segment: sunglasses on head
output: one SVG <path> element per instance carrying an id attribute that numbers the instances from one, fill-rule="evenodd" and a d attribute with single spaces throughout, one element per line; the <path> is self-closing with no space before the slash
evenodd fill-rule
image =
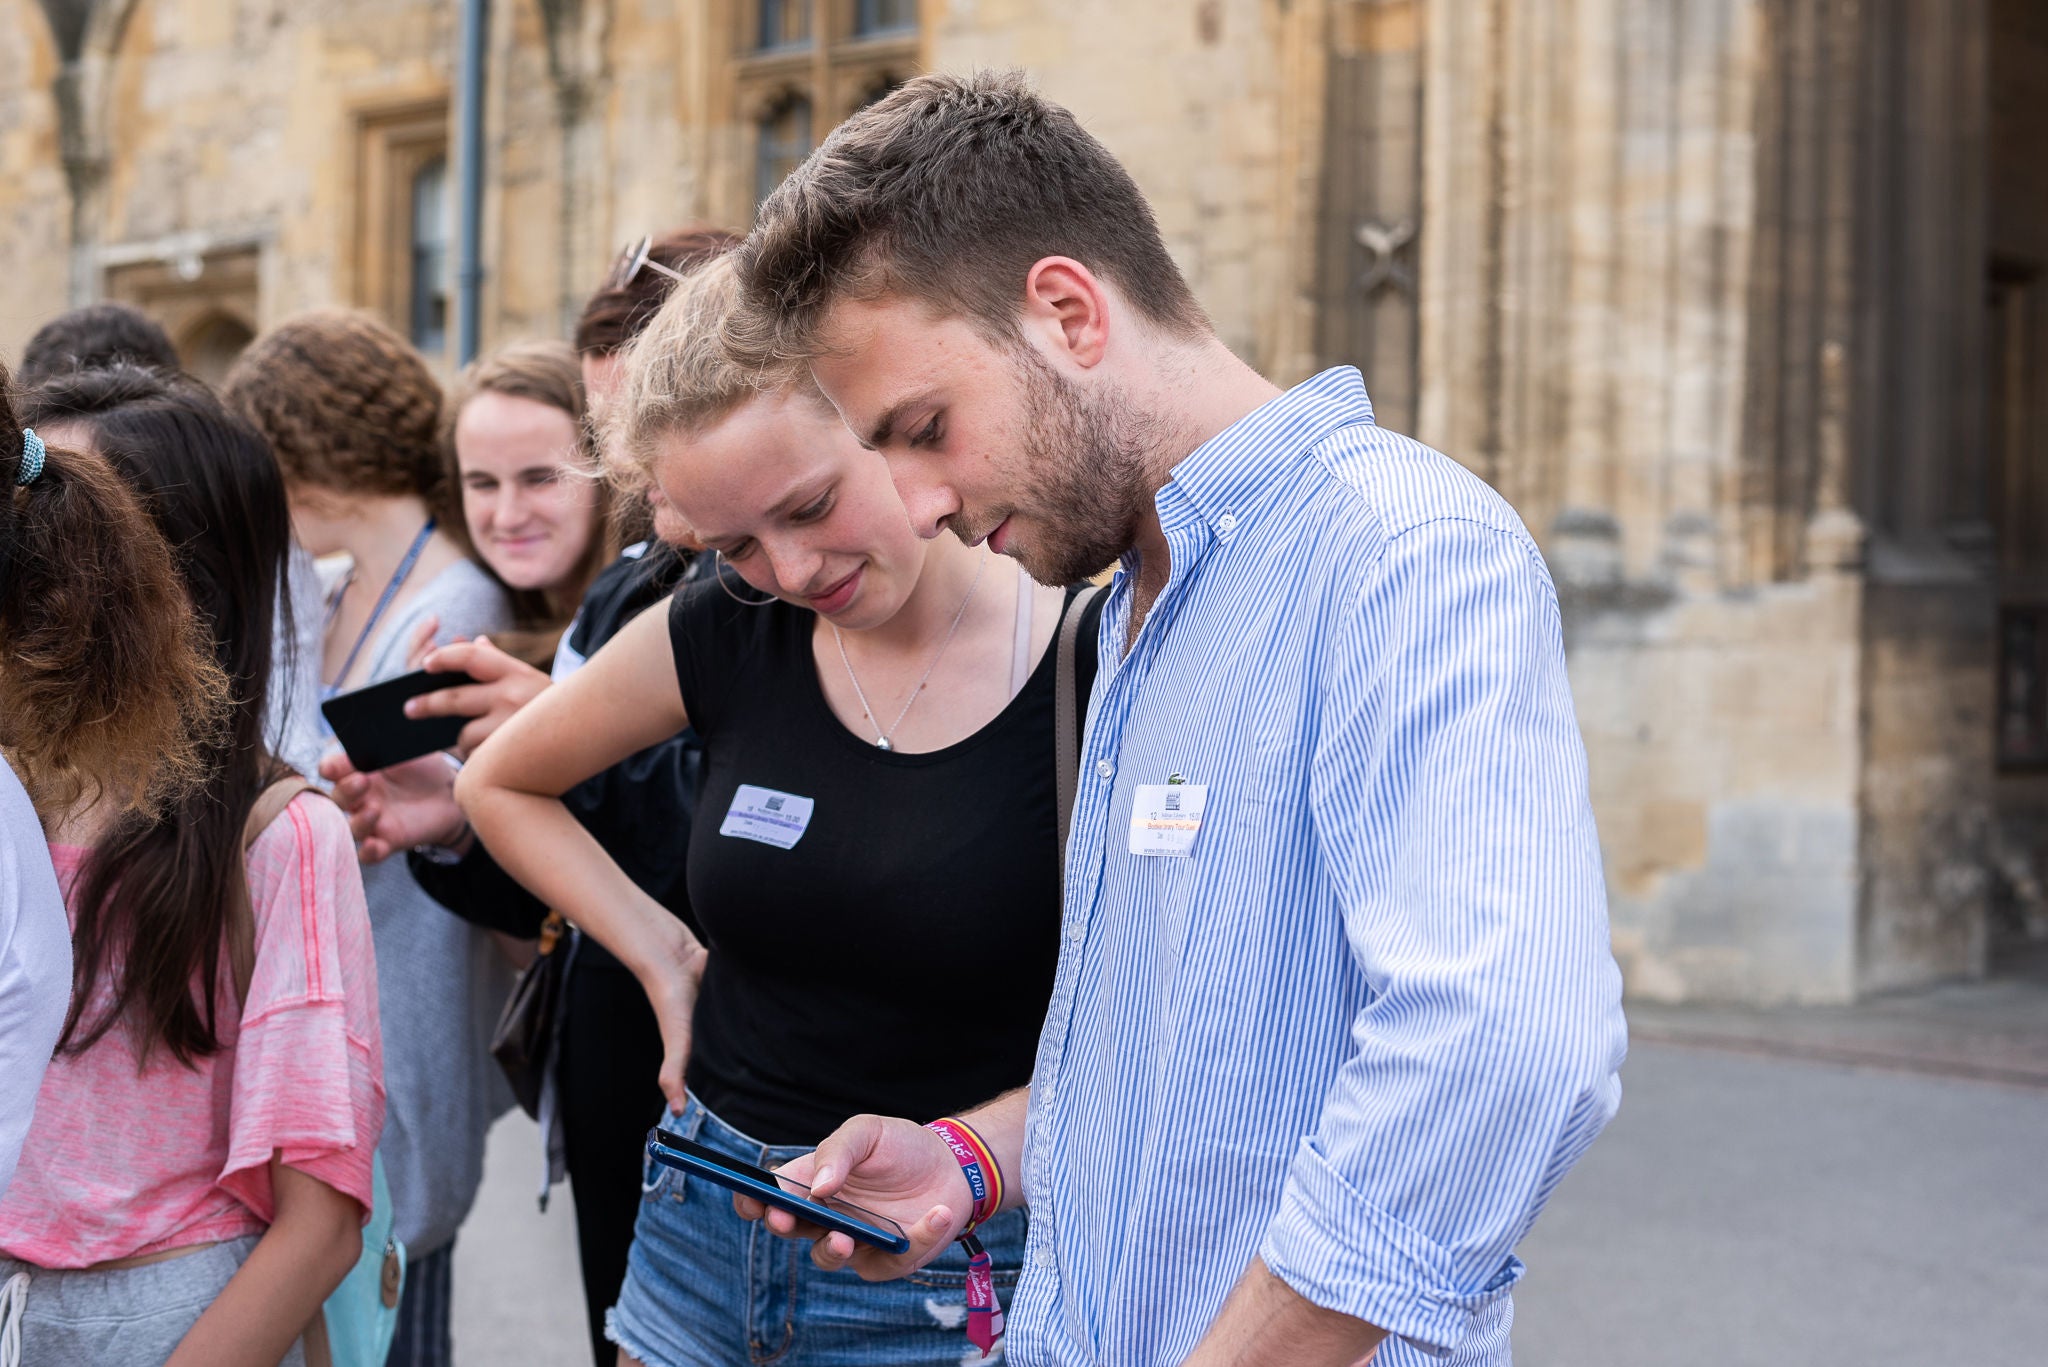
<path id="1" fill-rule="evenodd" d="M 628 243 L 622 250 L 605 278 L 604 289 L 619 290 L 630 286 L 643 270 L 651 270 L 679 282 L 685 278 L 683 274 L 651 258 L 652 235 Z"/>

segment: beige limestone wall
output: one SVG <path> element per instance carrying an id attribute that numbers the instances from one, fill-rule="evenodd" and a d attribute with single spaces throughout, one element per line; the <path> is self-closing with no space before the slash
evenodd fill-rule
<path id="1" fill-rule="evenodd" d="M 1315 0 L 1280 6 L 1258 0 L 1204 0 L 1191 4 L 1125 0 L 945 0 L 932 22 L 929 52 L 934 69 L 962 71 L 980 67 L 1024 67 L 1049 97 L 1068 106 L 1128 167 L 1152 203 L 1168 246 L 1231 349 L 1279 381 L 1298 379 L 1313 366 L 1313 234 L 1325 5 Z"/>
<path id="2" fill-rule="evenodd" d="M 101 260 L 135 260 L 182 244 L 256 246 L 261 263 L 256 322 L 263 326 L 304 309 L 373 301 L 373 283 L 355 279 L 362 183 L 356 120 L 368 113 L 452 97 L 454 7 L 409 0 L 363 0 L 343 6 L 280 6 L 267 16 L 206 0 L 140 0 L 115 54 L 104 113 L 110 167 L 97 238 Z M 589 8 L 602 20 L 577 58 L 592 81 L 590 112 L 568 157 L 546 33 L 536 3 L 495 7 L 486 113 L 484 345 L 524 336 L 559 335 L 625 235 L 656 231 L 689 217 L 691 176 L 676 108 L 683 26 L 674 0 L 622 0 Z M 47 25 L 32 5 L 17 4 L 0 19 L 0 228 L 9 262 L 47 262 L 47 269 L 0 271 L 0 355 L 14 356 L 35 326 L 65 307 L 68 208 L 51 87 L 58 65 Z"/>
<path id="3" fill-rule="evenodd" d="M 1854 575 L 1825 575 L 1748 594 L 1706 598 L 1564 591 L 1571 676 L 1589 755 L 1590 782 L 1606 862 L 1615 949 L 1629 994 L 1652 1000 L 1843 1001 L 1857 990 L 1859 655 L 1856 637 L 1862 590 Z"/>
<path id="4" fill-rule="evenodd" d="M 1993 862 L 1992 645 L 1995 605 L 1983 581 L 1913 584 L 1873 582 L 1866 588 L 1863 672 L 1864 749 L 1861 844 L 1865 891 L 1859 911 L 1858 990 L 1872 992 L 1983 973 L 1987 946 L 1986 905 Z"/>
<path id="5" fill-rule="evenodd" d="M 101 241 L 104 248 L 179 233 L 249 234 L 263 239 L 265 267 L 258 308 L 263 323 L 309 308 L 351 302 L 355 149 L 351 116 L 356 109 L 445 93 L 453 21 L 445 11 L 400 0 L 385 0 L 313 11 L 282 7 L 273 21 L 204 0 L 142 0 L 118 55 L 108 136 L 113 155 Z"/>
<path id="6" fill-rule="evenodd" d="M 1615 946 L 1631 993 L 1656 1000 L 1840 1001 L 1857 990 L 1861 591 L 1859 578 L 1817 563 L 1809 578 L 1775 582 L 1744 549 L 1758 511 L 1743 478 L 1759 83 L 1767 77 L 1760 5 L 1750 0 L 1433 0 L 1425 44 L 1420 435 L 1491 480 L 1517 507 L 1545 546 L 1567 614 L 1569 660 L 1607 868 Z"/>
<path id="7" fill-rule="evenodd" d="M 308 308 L 351 302 L 356 150 L 352 119 L 357 110 L 446 94 L 452 12 L 410 0 L 369 0 L 348 6 L 280 7 L 269 13 L 197 0 L 140 0 L 115 52 L 103 115 L 110 160 L 97 237 L 101 259 L 140 259 L 184 245 L 203 253 L 221 242 L 260 250 L 259 321 L 268 322 Z M 35 326 L 66 305 L 62 264 L 68 243 L 68 200 L 57 154 L 55 105 L 49 90 L 57 68 L 46 25 L 31 6 L 17 5 L 0 28 L 0 129 L 0 217 L 11 262 L 49 267 L 0 271 L 0 351 L 14 356 Z"/>
<path id="8" fill-rule="evenodd" d="M 0 245 L 0 262 L 0 356 L 11 368 L 25 340 L 41 322 L 65 307 L 67 288 L 66 258 L 69 230 L 65 182 L 60 162 L 56 110 L 49 91 L 58 69 L 58 57 L 47 25 L 27 0 L 14 0 L 0 15 Z"/>

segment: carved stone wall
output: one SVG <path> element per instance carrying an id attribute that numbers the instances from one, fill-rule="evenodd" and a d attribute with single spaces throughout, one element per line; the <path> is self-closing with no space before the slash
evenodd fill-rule
<path id="1" fill-rule="evenodd" d="M 1994 848 L 1991 803 L 1993 541 L 1986 417 L 1989 12 L 1985 0 L 1447 0 L 1432 7 L 1426 82 L 1421 432 L 1506 491 L 1544 542 L 1566 603 L 1572 666 L 1609 867 L 1616 939 L 1632 991 L 1652 996 L 1827 1000 L 1983 970 L 1988 890 L 2001 859 L 2039 889 L 2031 861 Z M 2048 381 L 2035 366 L 2013 388 Z"/>
<path id="2" fill-rule="evenodd" d="M 1021 65 L 1122 157 L 1153 202 L 1169 244 L 1229 345 L 1281 383 L 1341 361 L 1360 365 L 1386 424 L 1412 430 L 1500 487 L 1542 542 L 1557 578 L 1608 868 L 1617 947 L 1632 991 L 1653 996 L 1832 1000 L 1982 967 L 1991 906 L 2013 927 L 2048 926 L 2048 772 L 1992 776 L 1994 626 L 1999 605 L 2047 604 L 2048 356 L 2048 200 L 2035 166 L 2048 126 L 2048 23 L 2024 0 L 926 0 L 919 30 L 859 38 L 841 21 L 827 51 L 750 51 L 746 0 L 506 0 L 493 4 L 486 114 L 484 345 L 560 331 L 619 243 L 697 217 L 742 227 L 754 201 L 756 98 L 808 71 L 822 126 L 907 69 Z M 438 126 L 453 92 L 453 7 L 424 0 L 46 0 L 0 17 L 0 343 L 8 353 L 69 299 L 111 288 L 171 310 L 212 365 L 240 334 L 314 305 L 399 306 L 394 257 L 364 226 L 393 218 L 389 167 L 415 164 L 365 139 Z"/>

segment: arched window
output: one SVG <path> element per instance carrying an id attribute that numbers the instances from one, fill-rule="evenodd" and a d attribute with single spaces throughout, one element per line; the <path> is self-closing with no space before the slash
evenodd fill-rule
<path id="1" fill-rule="evenodd" d="M 812 102 L 805 94 L 791 92 L 772 104 L 759 120 L 757 128 L 755 201 L 757 205 L 766 198 L 812 149 Z"/>
<path id="2" fill-rule="evenodd" d="M 413 176 L 411 190 L 410 281 L 408 315 L 409 340 L 422 352 L 435 356 L 445 350 L 450 298 L 450 211 L 447 158 L 439 156 L 421 165 Z"/>
<path id="3" fill-rule="evenodd" d="M 883 97 L 924 66 L 920 0 L 745 0 L 732 6 L 726 42 L 734 57 L 726 96 L 739 156 L 718 166 L 712 200 L 722 215 L 744 219 L 843 118 Z"/>

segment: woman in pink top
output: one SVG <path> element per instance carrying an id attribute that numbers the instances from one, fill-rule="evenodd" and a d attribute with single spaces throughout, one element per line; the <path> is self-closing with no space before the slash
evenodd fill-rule
<path id="1" fill-rule="evenodd" d="M 194 382 L 122 366 L 55 380 L 26 401 L 31 419 L 50 443 L 97 451 L 139 489 L 177 558 L 185 589 L 232 685 L 236 704 L 209 743 L 207 784 L 150 817 L 90 799 L 55 817 L 52 849 L 74 934 L 73 1000 L 58 1051 L 44 1078 L 14 1181 L 0 1203 L 0 1282 L 27 1289 L 15 1308 L 25 1362 L 243 1367 L 303 1362 L 322 1304 L 359 1256 L 384 1108 L 374 966 L 362 887 L 345 818 L 321 797 L 300 794 L 245 847 L 244 826 L 264 789 L 287 772 L 261 742 L 274 608 L 290 538 L 282 477 L 262 440 Z"/>

